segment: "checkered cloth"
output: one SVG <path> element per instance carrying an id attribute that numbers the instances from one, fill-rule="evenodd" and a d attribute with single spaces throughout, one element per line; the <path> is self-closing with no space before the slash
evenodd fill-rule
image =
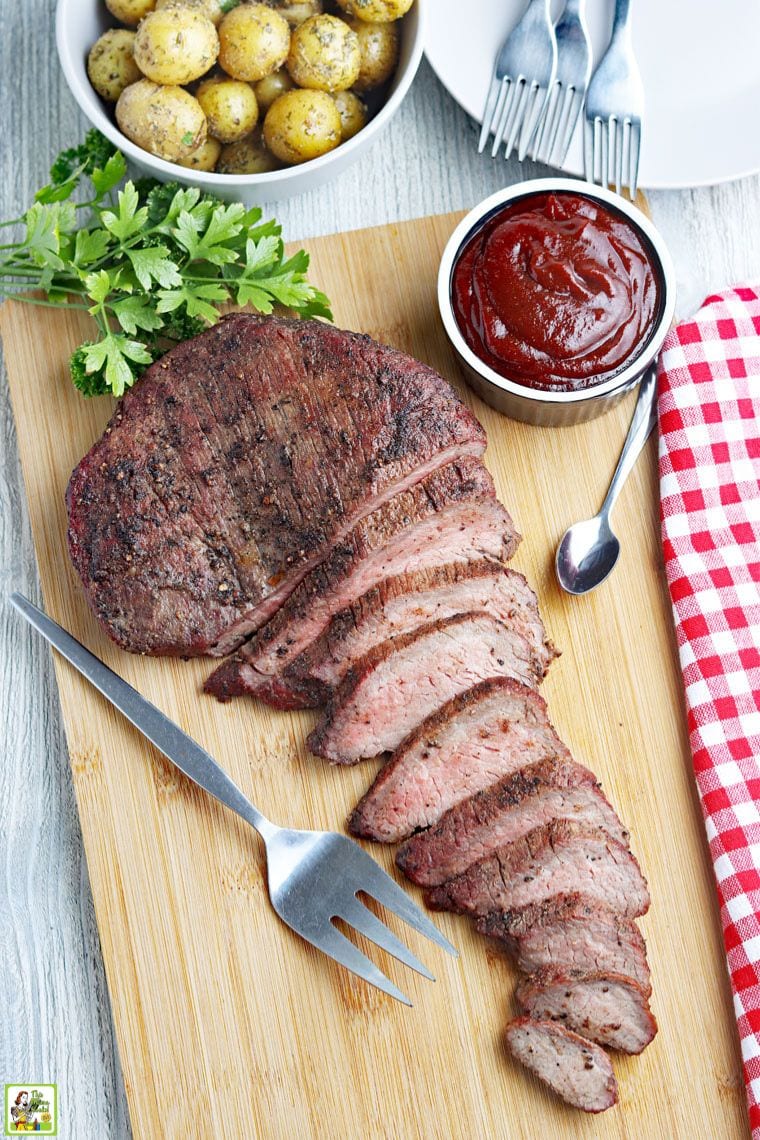
<path id="1" fill-rule="evenodd" d="M 753 1140 L 760 1140 L 760 286 L 730 290 L 707 298 L 696 317 L 671 330 L 662 352 L 659 380 L 659 459 L 663 547 L 685 687 L 690 743 L 716 880 L 742 1054 Z"/>

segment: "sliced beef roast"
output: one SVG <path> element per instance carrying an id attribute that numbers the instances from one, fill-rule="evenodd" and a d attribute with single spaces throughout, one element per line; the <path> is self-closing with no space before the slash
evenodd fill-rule
<path id="1" fill-rule="evenodd" d="M 643 936 L 634 922 L 593 899 L 578 893 L 556 895 L 541 903 L 529 905 L 521 910 L 491 913 L 477 920 L 476 926 L 481 933 L 501 940 L 514 958 L 518 968 L 527 974 L 545 967 L 559 967 L 587 972 L 611 972 L 630 976 L 641 985 L 647 996 L 651 993 L 650 973 Z"/>
<path id="2" fill-rule="evenodd" d="M 496 851 L 448 882 L 425 893 L 431 907 L 480 916 L 496 911 L 515 909 L 545 901 L 556 893 L 578 891 L 606 904 L 619 913 L 631 917 L 645 913 L 649 905 L 649 892 L 637 862 L 628 848 L 621 845 L 600 828 L 567 820 L 557 820 L 537 828 L 518 841 Z"/>
<path id="3" fill-rule="evenodd" d="M 490 677 L 509 676 L 536 685 L 543 675 L 543 663 L 523 635 L 484 612 L 474 612 L 434 622 L 376 647 L 349 670 L 327 707 L 322 720 L 306 741 L 311 752 L 337 763 L 350 763 L 396 749 L 410 732 L 455 695 Z"/>
<path id="4" fill-rule="evenodd" d="M 522 1063 L 570 1105 L 590 1113 L 602 1112 L 617 1103 L 618 1089 L 610 1060 L 603 1049 L 556 1022 L 523 1017 L 513 1020 L 507 1027 L 506 1036 L 509 1049 L 513 1056 Z"/>
<path id="5" fill-rule="evenodd" d="M 485 434 L 440 375 L 402 353 L 323 323 L 235 314 L 165 355 L 122 400 L 106 431 L 74 471 L 68 489 L 69 549 L 91 606 L 107 633 L 122 647 L 137 652 L 191 654 L 229 651 L 273 614 L 305 574 L 362 517 L 447 462 L 485 451 Z"/>
<path id="6" fill-rule="evenodd" d="M 522 768 L 450 809 L 434 827 L 408 839 L 397 854 L 397 864 L 413 882 L 426 886 L 436 886 L 463 872 L 472 864 L 500 848 L 521 838 L 536 827 L 556 819 L 573 819 L 602 827 L 621 844 L 626 845 L 630 837 L 601 790 L 595 776 L 586 768 L 566 758 L 548 758 Z"/>
<path id="7" fill-rule="evenodd" d="M 503 777 L 541 759 L 560 757 L 572 763 L 572 758 L 549 721 L 545 701 L 535 690 L 511 678 L 495 678 L 483 682 L 458 695 L 421 724 L 385 765 L 349 819 L 351 833 L 384 842 L 396 842 L 438 821 L 448 809 Z"/>
<path id="8" fill-rule="evenodd" d="M 636 981 L 624 975 L 604 972 L 590 973 L 559 968 L 540 970 L 518 985 L 517 998 L 525 1012 L 535 1018 L 557 1020 L 596 1043 L 627 1053 L 639 1054 L 657 1034 L 657 1025 L 649 1007 L 647 995 Z"/>
<path id="9" fill-rule="evenodd" d="M 557 652 L 548 639 L 538 611 L 536 596 L 522 575 L 490 559 L 417 569 L 382 581 L 333 617 L 325 631 L 287 667 L 283 680 L 302 696 L 303 704 L 313 706 L 325 703 L 350 666 L 376 645 L 429 622 L 476 610 L 485 610 L 501 620 L 511 622 L 544 657 L 547 669 Z"/>
<path id="10" fill-rule="evenodd" d="M 222 699 L 248 692 L 279 708 L 299 707 L 304 701 L 282 675 L 289 662 L 324 631 L 333 616 L 386 577 L 413 569 L 489 557 L 497 561 L 510 556 L 519 540 L 507 511 L 496 501 L 492 479 L 480 462 L 469 458 L 440 469 L 417 486 L 395 498 L 355 526 L 350 534 L 334 548 L 329 557 L 308 575 L 269 624 L 231 660 L 223 664 L 207 682 L 206 689 Z"/>

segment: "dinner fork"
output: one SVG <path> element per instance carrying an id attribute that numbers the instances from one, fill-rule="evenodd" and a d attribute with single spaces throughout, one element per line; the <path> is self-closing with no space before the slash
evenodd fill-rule
<path id="1" fill-rule="evenodd" d="M 557 65 L 557 47 L 554 29 L 550 14 L 550 0 L 531 0 L 523 17 L 503 42 L 497 57 L 485 106 L 478 148 L 479 153 L 484 150 L 490 133 L 495 134 L 491 154 L 494 158 L 506 136 L 505 158 L 509 157 L 519 139 L 517 159 L 524 159 L 546 103 Z"/>
<path id="2" fill-rule="evenodd" d="M 535 139 L 532 154 L 534 160 L 559 167 L 563 165 L 582 109 L 591 71 L 591 47 L 585 15 L 586 0 L 567 0 L 564 10 L 555 27 L 557 50 L 557 68 L 549 93 L 545 113 L 542 118 Z"/>
<path id="3" fill-rule="evenodd" d="M 611 40 L 606 52 L 591 78 L 586 95 L 584 134 L 584 166 L 586 179 L 591 182 L 599 181 L 603 185 L 614 184 L 618 194 L 627 185 L 632 200 L 636 196 L 644 103 L 644 91 L 631 40 L 631 0 L 616 0 Z"/>
<path id="4" fill-rule="evenodd" d="M 277 826 L 258 811 L 210 755 L 142 695 L 21 594 L 13 593 L 9 599 L 18 612 L 40 633 L 158 749 L 190 779 L 250 824 L 264 840 L 267 857 L 269 895 L 275 912 L 296 933 L 366 981 L 407 1005 L 413 1004 L 332 922 L 336 917 L 428 980 L 435 980 L 432 974 L 416 957 L 358 897 L 359 893 L 369 896 L 455 957 L 458 952 L 403 890 L 360 846 L 339 833 L 288 829 Z"/>

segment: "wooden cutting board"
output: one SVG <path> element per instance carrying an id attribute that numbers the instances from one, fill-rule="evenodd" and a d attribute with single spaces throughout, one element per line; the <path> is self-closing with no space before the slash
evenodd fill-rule
<path id="1" fill-rule="evenodd" d="M 333 299 L 336 321 L 410 352 L 456 383 L 489 432 L 487 463 L 525 538 L 514 561 L 537 589 L 547 626 L 563 653 L 544 684 L 553 720 L 577 757 L 597 771 L 625 822 L 651 887 L 652 909 L 641 923 L 649 944 L 659 1036 L 641 1057 L 615 1060 L 622 1102 L 615 1110 L 594 1119 L 565 1107 L 507 1056 L 502 1029 L 514 1009 L 514 970 L 464 919 L 441 915 L 440 926 L 462 951 L 455 961 L 409 931 L 403 935 L 439 978 L 433 986 L 375 950 L 378 961 L 415 1002 L 406 1009 L 342 970 L 284 928 L 268 905 L 259 841 L 249 828 L 188 783 L 67 666 L 55 661 L 94 900 L 135 1136 L 367 1138 L 637 1137 L 646 1140 L 742 1137 L 746 1132 L 744 1093 L 712 875 L 685 736 L 680 681 L 659 545 L 655 443 L 651 440 L 625 490 L 614 519 L 624 549 L 612 579 L 589 597 L 576 600 L 560 593 L 553 576 L 553 551 L 567 525 L 597 510 L 628 426 L 633 397 L 602 419 L 571 429 L 537 429 L 511 422 L 477 401 L 464 386 L 438 319 L 434 290 L 438 260 L 457 216 L 444 216 L 311 241 L 312 276 Z M 265 813 L 288 825 L 337 829 L 374 776 L 375 763 L 337 770 L 306 754 L 303 742 L 313 714 L 275 714 L 249 700 L 220 706 L 199 692 L 209 663 L 135 658 L 112 647 L 91 617 L 66 552 L 64 493 L 70 471 L 101 431 L 112 410 L 110 400 L 82 400 L 67 377 L 67 355 L 90 331 L 85 315 L 6 303 L 0 318 L 45 603 L 51 613 L 213 753 Z M 392 853 L 375 846 L 372 851 L 390 870 Z"/>

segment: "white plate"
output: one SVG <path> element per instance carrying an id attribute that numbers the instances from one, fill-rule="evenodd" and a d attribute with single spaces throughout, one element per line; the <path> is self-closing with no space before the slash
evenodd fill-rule
<path id="1" fill-rule="evenodd" d="M 647 98 L 640 167 L 640 185 L 650 188 L 681 188 L 727 181 L 760 171 L 760 2 L 744 0 L 637 0 L 633 15 L 633 39 Z M 439 78 L 457 102 L 480 123 L 497 47 L 525 10 L 524 0 L 435 0 L 428 21 L 426 55 Z M 613 0 L 588 0 L 587 11 L 595 61 L 599 61 L 609 37 Z M 563 170 L 569 173 L 582 174 L 582 144 L 579 124 Z M 556 2 L 557 15 L 563 4 Z"/>

